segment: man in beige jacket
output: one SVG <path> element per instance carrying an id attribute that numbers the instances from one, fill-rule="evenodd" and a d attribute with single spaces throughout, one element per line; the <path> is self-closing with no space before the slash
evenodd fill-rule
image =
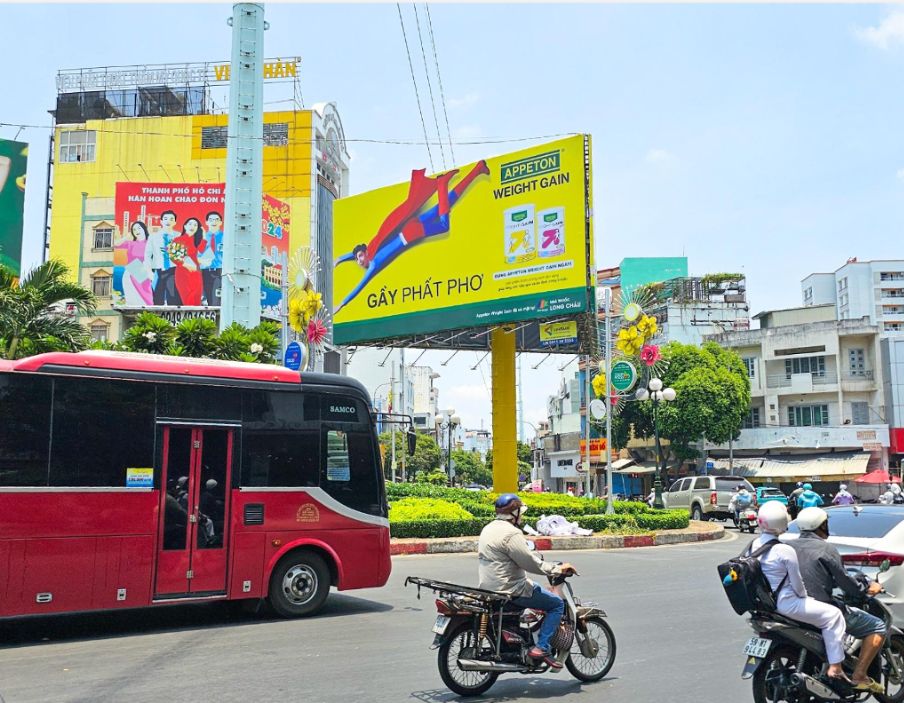
<path id="1" fill-rule="evenodd" d="M 576 573 L 574 567 L 567 563 L 556 565 L 544 562 L 538 554 L 531 550 L 520 527 L 521 519 L 528 509 L 516 494 L 507 493 L 499 496 L 495 502 L 496 519 L 485 526 L 480 535 L 478 551 L 479 563 L 479 588 L 501 592 L 515 596 L 512 601 L 517 606 L 545 611 L 546 615 L 537 636 L 537 644 L 528 653 L 533 659 L 542 659 L 553 668 L 561 668 L 561 664 L 551 657 L 550 640 L 559 627 L 564 610 L 564 603 L 559 596 L 542 588 L 527 578 L 526 572 L 538 574 L 567 574 Z"/>

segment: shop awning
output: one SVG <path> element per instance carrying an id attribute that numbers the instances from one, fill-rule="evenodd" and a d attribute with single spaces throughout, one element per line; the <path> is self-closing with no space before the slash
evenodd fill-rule
<path id="1" fill-rule="evenodd" d="M 819 455 L 747 457 L 734 458 L 733 474 L 750 478 L 797 479 L 838 479 L 865 474 L 871 454 L 863 452 L 837 453 Z M 727 458 L 714 459 L 708 459 L 714 465 L 713 469 L 726 470 L 730 467 Z"/>
<path id="2" fill-rule="evenodd" d="M 618 459 L 612 462 L 613 471 L 619 471 L 635 464 L 635 460 L 630 458 L 625 458 L 621 459 Z"/>
<path id="3" fill-rule="evenodd" d="M 630 465 L 626 465 L 621 468 L 616 469 L 616 462 L 613 462 L 613 473 L 626 474 L 651 474 L 656 472 L 656 466 L 652 463 L 638 463 L 631 460 L 620 460 L 623 461 L 631 462 Z"/>

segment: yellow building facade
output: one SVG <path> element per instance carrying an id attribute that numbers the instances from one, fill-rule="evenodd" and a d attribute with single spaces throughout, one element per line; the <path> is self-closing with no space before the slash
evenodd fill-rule
<path id="1" fill-rule="evenodd" d="M 124 239 L 115 214 L 117 185 L 122 183 L 185 184 L 223 184 L 226 179 L 226 114 L 199 114 L 193 115 L 95 119 L 58 125 L 55 130 L 48 249 L 48 257 L 65 261 L 79 282 L 93 290 L 99 299 L 96 314 L 82 320 L 95 339 L 118 340 L 135 312 L 134 306 L 128 309 L 114 293 L 114 243 Z M 264 113 L 263 193 L 290 205 L 291 218 L 288 251 L 292 276 L 292 255 L 305 247 L 312 247 L 325 261 L 331 260 L 331 201 L 345 194 L 348 160 L 341 123 L 334 104 L 330 103 L 303 110 Z M 187 316 L 218 317 L 218 309 L 207 306 L 202 310 L 190 306 L 145 306 L 175 321 Z M 225 223 L 225 236 L 229 236 L 229 223 Z"/>

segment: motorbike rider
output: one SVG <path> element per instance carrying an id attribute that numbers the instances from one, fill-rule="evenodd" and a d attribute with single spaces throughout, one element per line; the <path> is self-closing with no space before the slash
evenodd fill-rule
<path id="1" fill-rule="evenodd" d="M 841 483 L 838 491 L 832 501 L 833 505 L 850 505 L 855 502 L 855 498 L 847 489 L 847 484 Z"/>
<path id="2" fill-rule="evenodd" d="M 846 573 L 840 554 L 835 546 L 826 541 L 829 535 L 829 515 L 822 508 L 810 507 L 800 511 L 795 523 L 801 531 L 798 539 L 788 542 L 798 556 L 800 571 L 809 594 L 822 603 L 835 604 L 831 591 L 837 587 L 850 597 L 873 596 L 881 591 L 880 583 L 873 581 L 867 588 Z M 868 667 L 882 647 L 886 633 L 886 627 L 883 620 L 858 608 L 847 606 L 844 612 L 847 632 L 862 641 L 858 662 L 851 679 L 855 689 L 883 694 L 885 688 L 867 675 Z"/>
<path id="3" fill-rule="evenodd" d="M 809 507 L 817 507 L 823 505 L 823 500 L 821 496 L 814 491 L 813 491 L 811 483 L 803 483 L 803 492 L 797 497 L 796 502 L 799 509 L 802 510 Z"/>
<path id="4" fill-rule="evenodd" d="M 821 628 L 829 665 L 826 673 L 828 677 L 846 679 L 842 666 L 844 655 L 843 641 L 845 632 L 845 621 L 840 609 L 809 597 L 802 578 L 796 551 L 789 544 L 779 543 L 759 557 L 762 572 L 776 596 L 776 609 L 779 614 Z M 787 530 L 789 520 L 785 506 L 778 501 L 766 501 L 759 510 L 757 519 L 762 533 L 751 545 L 751 552 L 776 539 Z"/>
<path id="5" fill-rule="evenodd" d="M 734 519 L 737 524 L 740 520 L 740 512 L 752 506 L 755 502 L 753 497 L 744 484 L 738 484 L 737 491 L 732 496 L 729 502 L 729 510 L 734 515 Z"/>
<path id="6" fill-rule="evenodd" d="M 559 627 L 564 611 L 564 602 L 559 596 L 542 588 L 528 579 L 525 572 L 540 574 L 571 574 L 577 572 L 569 562 L 558 565 L 546 562 L 535 552 L 531 551 L 520 527 L 522 518 L 528 509 L 516 494 L 506 493 L 499 496 L 495 502 L 496 518 L 481 530 L 478 547 L 479 567 L 479 588 L 516 595 L 511 602 L 519 607 L 542 610 L 546 613 L 537 636 L 537 644 L 527 652 L 531 658 L 544 660 L 550 667 L 561 668 L 561 663 L 551 657 L 550 640 Z"/>
<path id="7" fill-rule="evenodd" d="M 800 495 L 804 492 L 803 482 L 797 482 L 796 487 L 790 494 L 788 498 L 788 510 L 793 520 L 797 515 L 799 510 L 797 500 Z"/>
<path id="8" fill-rule="evenodd" d="M 903 494 L 900 486 L 896 483 L 890 483 L 887 488 L 886 492 L 879 497 L 879 502 L 882 504 L 897 504 L 904 503 L 904 494 Z"/>

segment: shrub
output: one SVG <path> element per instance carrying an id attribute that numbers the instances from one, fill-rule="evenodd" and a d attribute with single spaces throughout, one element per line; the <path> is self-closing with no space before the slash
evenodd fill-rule
<path id="1" fill-rule="evenodd" d="M 391 522 L 390 527 L 391 536 L 398 538 L 413 537 L 424 538 L 470 536 L 477 536 L 487 522 L 481 519 L 471 518 L 472 519 L 444 520 L 426 519 Z"/>
<path id="2" fill-rule="evenodd" d="M 651 511 L 635 515 L 635 517 L 638 527 L 651 530 L 676 529 L 683 529 L 688 527 L 689 523 L 689 514 L 687 510 L 683 509 L 674 509 L 670 510 L 665 510 Z"/>
<path id="3" fill-rule="evenodd" d="M 580 527 L 593 530 L 594 532 L 607 530 L 607 529 L 623 527 L 637 527 L 636 521 L 632 515 L 626 514 L 616 514 L 610 515 L 601 514 L 597 515 L 586 515 L 578 517 L 576 520 Z"/>
<path id="4" fill-rule="evenodd" d="M 452 502 L 438 499 L 416 498 L 405 498 L 390 504 L 390 522 L 426 520 L 471 520 L 474 516 L 462 507 Z"/>

